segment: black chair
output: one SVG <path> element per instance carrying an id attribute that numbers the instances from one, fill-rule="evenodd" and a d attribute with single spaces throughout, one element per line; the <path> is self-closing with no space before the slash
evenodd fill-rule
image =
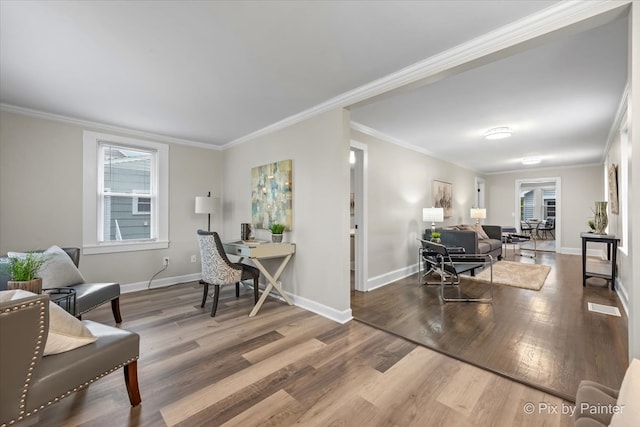
<path id="1" fill-rule="evenodd" d="M 532 236 L 534 229 L 527 221 L 521 221 L 521 233 L 525 235 L 529 235 Z"/>
<path id="2" fill-rule="evenodd" d="M 215 316 L 219 298 L 220 286 L 224 285 L 235 284 L 236 290 L 236 297 L 239 297 L 239 283 L 244 280 L 253 279 L 254 300 L 254 304 L 258 302 L 259 288 L 259 270 L 255 267 L 240 263 L 232 263 L 227 257 L 218 233 L 201 230 L 197 230 L 199 244 L 201 257 L 202 271 L 202 280 L 199 282 L 204 285 L 203 296 L 201 307 L 204 307 L 208 294 L 208 285 L 214 285 L 213 305 L 211 312 L 211 317 Z"/>
<path id="3" fill-rule="evenodd" d="M 537 230 L 539 235 L 542 233 L 541 238 L 547 239 L 546 238 L 548 232 L 554 240 L 555 238 L 554 232 L 555 228 L 555 218 L 553 217 L 548 217 L 544 222 L 539 225 Z"/>
<path id="4" fill-rule="evenodd" d="M 451 255 L 448 250 L 444 245 L 439 244 L 425 240 L 421 240 L 424 249 L 423 256 L 430 265 L 431 269 L 440 276 L 441 297 L 444 302 L 489 302 L 493 300 L 493 276 L 492 272 L 493 258 L 491 255 L 481 255 L 475 254 L 471 255 L 461 254 L 457 254 Z M 445 285 L 456 286 L 460 292 L 459 286 L 461 282 L 460 276 L 464 273 L 470 273 L 473 277 L 476 269 L 490 267 L 489 298 L 449 297 L 446 296 Z M 438 282 L 426 282 L 429 284 L 435 284 Z"/>

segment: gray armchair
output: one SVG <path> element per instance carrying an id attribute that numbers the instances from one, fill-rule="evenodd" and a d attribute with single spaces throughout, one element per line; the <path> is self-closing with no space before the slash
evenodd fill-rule
<path id="1" fill-rule="evenodd" d="M 67 287 L 74 289 L 76 293 L 76 306 L 75 315 L 79 318 L 85 313 L 105 303 L 110 302 L 114 318 L 116 323 L 121 323 L 122 319 L 119 306 L 120 286 L 118 283 L 113 283 L 108 282 L 104 283 L 81 283 L 68 285 Z M 62 248 L 71 259 L 77 268 L 79 267 L 80 253 L 80 248 Z M 7 281 L 9 278 L 3 268 L 0 268 L 0 290 L 7 290 Z M 0 257 L 0 264 L 7 262 L 7 257 Z"/>
<path id="2" fill-rule="evenodd" d="M 136 406 L 141 402 L 137 378 L 137 361 L 139 353 L 139 335 L 132 332 L 90 321 L 82 322 L 98 340 L 94 342 L 63 353 L 42 357 L 49 327 L 49 299 L 47 295 L 35 295 L 11 301 L 0 302 L 0 334 L 2 341 L 0 348 L 0 425 L 11 425 L 32 415 L 52 404 L 87 386 L 111 372 L 123 368 L 125 381 L 131 405 Z"/>

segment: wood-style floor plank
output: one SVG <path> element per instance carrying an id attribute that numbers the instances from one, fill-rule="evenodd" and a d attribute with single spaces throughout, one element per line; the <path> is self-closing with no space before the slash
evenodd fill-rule
<path id="1" fill-rule="evenodd" d="M 494 285 L 494 300 L 491 304 L 442 302 L 440 296 L 440 286 L 418 285 L 417 274 L 366 293 L 352 291 L 352 307 L 354 318 L 461 360 L 523 382 L 569 400 L 574 398 L 579 382 L 586 378 L 618 389 L 628 364 L 627 319 L 616 294 L 607 288 L 604 280 L 591 278 L 586 288 L 582 287 L 581 256 L 539 252 L 536 259 L 516 258 L 522 262 L 551 265 L 552 269 L 540 292 L 499 285 Z M 615 317 L 587 311 L 587 302 L 617 306 L 623 317 Z M 476 284 L 463 279 L 464 286 L 473 288 Z"/>
<path id="2" fill-rule="evenodd" d="M 45 427 L 58 426 L 110 427 L 115 426 L 266 426 L 413 426 L 458 425 L 462 426 L 571 425 L 570 417 L 559 414 L 526 414 L 522 407 L 527 402 L 547 402 L 558 406 L 570 403 L 521 384 L 471 366 L 394 335 L 355 321 L 341 325 L 306 311 L 269 298 L 257 316 L 248 318 L 253 296 L 247 291 L 237 300 L 232 292 L 222 294 L 216 318 L 209 317 L 210 301 L 200 309 L 201 288 L 194 282 L 163 289 L 121 295 L 122 328 L 134 330 L 141 335 L 139 378 L 142 402 L 138 407 L 130 408 L 122 372 L 113 373 L 42 411 L 37 418 L 37 425 Z M 110 307 L 104 306 L 84 315 L 88 319 L 113 325 Z"/>

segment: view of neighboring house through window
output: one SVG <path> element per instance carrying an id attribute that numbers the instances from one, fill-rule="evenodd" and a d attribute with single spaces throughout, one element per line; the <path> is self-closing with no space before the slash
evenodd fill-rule
<path id="1" fill-rule="evenodd" d="M 169 144 L 143 140 L 120 135 L 111 135 L 85 130 L 83 136 L 83 250 L 85 254 L 95 254 L 168 248 L 169 242 Z"/>
<path id="2" fill-rule="evenodd" d="M 539 219 L 556 218 L 556 192 L 555 187 L 546 188 L 539 188 L 523 189 L 520 194 L 520 219 L 523 221 L 534 219 Z"/>
<path id="3" fill-rule="evenodd" d="M 100 208 L 102 231 L 99 241 L 143 240 L 156 238 L 152 224 L 154 220 L 153 196 L 154 190 L 153 186 L 155 171 L 155 150 L 133 149 L 108 143 L 100 143 L 100 160 L 103 171 L 100 195 Z"/>

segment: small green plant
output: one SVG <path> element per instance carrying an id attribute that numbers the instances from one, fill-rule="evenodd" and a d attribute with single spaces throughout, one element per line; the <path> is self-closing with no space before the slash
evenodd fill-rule
<path id="1" fill-rule="evenodd" d="M 591 230 L 595 231 L 595 224 L 594 220 L 590 220 L 589 219 L 588 224 Z"/>
<path id="2" fill-rule="evenodd" d="M 430 234 L 433 239 L 437 239 L 441 237 L 441 233 L 439 232 L 434 232 Z"/>
<path id="3" fill-rule="evenodd" d="M 25 257 L 11 257 L 5 267 L 12 281 L 29 281 L 35 279 L 41 266 L 46 262 L 47 258 L 43 253 L 28 252 Z"/>
<path id="4" fill-rule="evenodd" d="M 285 229 L 285 225 L 277 223 L 273 223 L 270 227 L 270 230 L 272 234 L 281 234 L 283 233 Z"/>

